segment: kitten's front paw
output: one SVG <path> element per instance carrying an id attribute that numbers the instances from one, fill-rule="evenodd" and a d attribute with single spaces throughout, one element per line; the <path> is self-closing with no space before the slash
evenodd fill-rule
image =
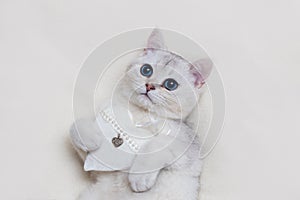
<path id="1" fill-rule="evenodd" d="M 70 130 L 70 134 L 73 145 L 78 148 L 86 152 L 89 151 L 93 151 L 99 148 L 100 145 L 102 141 L 99 128 L 98 129 L 96 125 L 93 121 L 87 120 L 79 120 L 71 126 Z"/>
<path id="2" fill-rule="evenodd" d="M 157 178 L 158 173 L 156 172 L 152 173 L 138 174 L 129 174 L 129 181 L 131 188 L 134 192 L 143 192 L 151 189 L 155 183 Z"/>

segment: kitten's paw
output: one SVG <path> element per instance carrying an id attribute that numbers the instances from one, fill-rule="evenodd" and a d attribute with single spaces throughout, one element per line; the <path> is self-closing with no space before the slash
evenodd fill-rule
<path id="1" fill-rule="evenodd" d="M 131 188 L 134 192 L 144 192 L 149 190 L 152 188 L 156 181 L 158 173 L 156 172 L 152 173 L 138 174 L 129 174 L 129 181 Z"/>
<path id="2" fill-rule="evenodd" d="M 73 145 L 78 148 L 86 152 L 89 151 L 93 151 L 99 148 L 102 142 L 101 134 L 99 129 L 93 121 L 85 120 L 78 120 L 71 126 L 70 131 L 70 135 Z"/>

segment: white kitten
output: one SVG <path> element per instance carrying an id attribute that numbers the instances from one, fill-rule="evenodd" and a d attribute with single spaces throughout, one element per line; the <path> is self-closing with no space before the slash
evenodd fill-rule
<path id="1" fill-rule="evenodd" d="M 212 63 L 207 59 L 201 59 L 192 64 L 177 55 L 166 51 L 161 33 L 155 28 L 148 40 L 148 48 L 132 62 L 117 89 L 118 94 L 112 104 L 118 109 L 118 116 L 114 116 L 115 120 L 119 117 L 119 125 L 128 128 L 131 136 L 124 135 L 117 126 L 110 126 L 111 121 L 105 122 L 103 115 L 98 115 L 95 121 L 83 120 L 77 121 L 71 128 L 71 138 L 74 146 L 85 163 L 85 171 L 93 171 L 96 182 L 81 194 L 79 199 L 86 200 L 110 200 L 125 199 L 132 200 L 136 199 L 151 200 L 165 199 L 176 200 L 194 200 L 198 199 L 199 179 L 201 168 L 201 161 L 199 157 L 200 142 L 194 131 L 183 121 L 195 107 L 202 91 L 201 87 L 211 71 Z M 121 110 L 124 108 L 129 111 L 132 116 L 131 121 L 126 121 L 123 115 L 128 112 Z M 115 136 L 122 146 L 111 145 L 111 139 Z M 111 162 L 109 167 L 99 161 L 107 158 L 111 159 L 106 162 Z M 131 138 L 136 138 L 133 145 L 126 140 Z M 122 150 L 128 150 L 131 154 L 121 154 Z M 146 140 L 138 139 L 138 136 L 145 136 Z"/>

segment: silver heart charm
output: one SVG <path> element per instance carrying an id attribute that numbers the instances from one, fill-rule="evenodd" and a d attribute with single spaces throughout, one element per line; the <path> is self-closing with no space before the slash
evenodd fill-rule
<path id="1" fill-rule="evenodd" d="M 118 134 L 118 136 L 113 138 L 112 141 L 113 145 L 117 148 L 123 144 L 123 140 L 120 136 L 120 134 Z"/>

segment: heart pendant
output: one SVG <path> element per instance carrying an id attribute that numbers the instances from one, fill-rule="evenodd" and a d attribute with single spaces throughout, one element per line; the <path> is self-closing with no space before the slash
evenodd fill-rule
<path id="1" fill-rule="evenodd" d="M 116 148 L 122 145 L 123 144 L 123 140 L 118 133 L 118 136 L 113 138 L 112 141 L 113 144 Z"/>

